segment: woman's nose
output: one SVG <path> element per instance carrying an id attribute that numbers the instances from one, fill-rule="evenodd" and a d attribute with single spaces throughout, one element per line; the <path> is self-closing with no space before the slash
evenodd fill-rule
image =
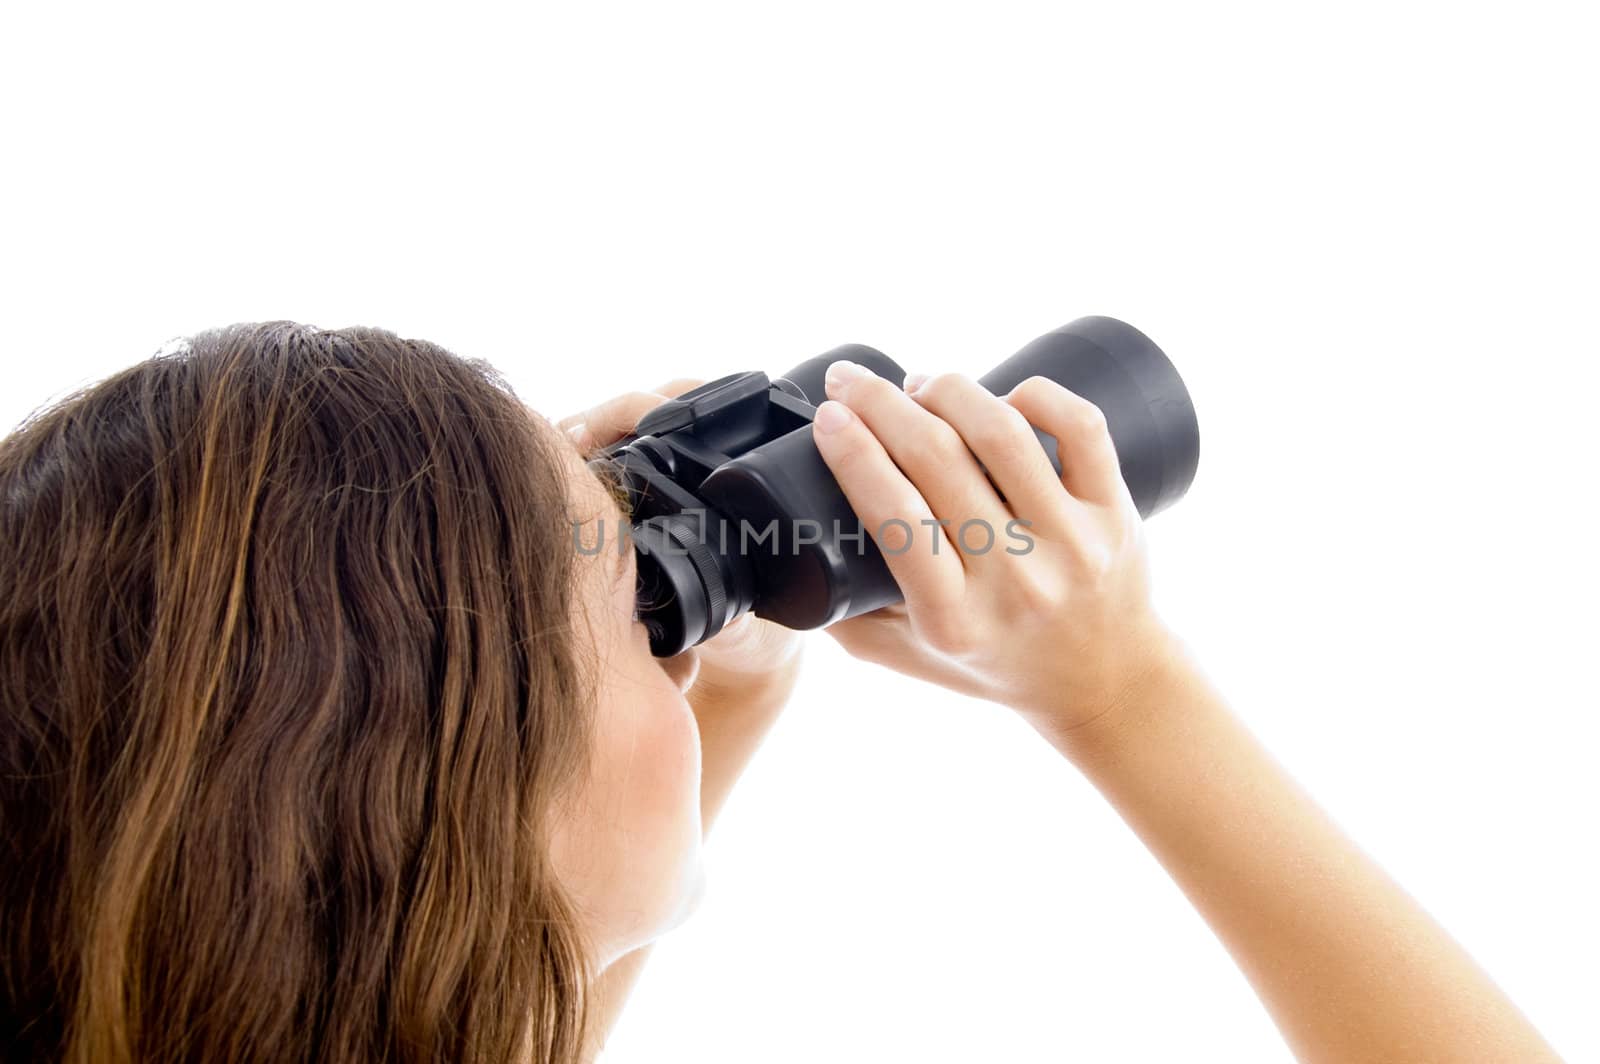
<path id="1" fill-rule="evenodd" d="M 672 678 L 682 692 L 687 693 L 693 685 L 698 674 L 700 661 L 698 651 L 692 647 L 672 656 L 662 659 L 662 666 Z"/>

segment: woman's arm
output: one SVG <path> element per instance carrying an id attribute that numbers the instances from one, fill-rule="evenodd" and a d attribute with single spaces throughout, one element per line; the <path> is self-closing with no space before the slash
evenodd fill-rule
<path id="1" fill-rule="evenodd" d="M 1103 794 L 1169 872 L 1234 957 L 1299 1059 L 1307 1061 L 1549 1061 L 1559 1059 L 1534 1028 L 1456 942 L 1325 815 L 1238 720 L 1181 646 L 1159 658 L 1113 713 L 1046 736 Z"/>
<path id="2" fill-rule="evenodd" d="M 1331 823 L 1232 715 L 1152 609 L 1142 526 L 1101 413 L 1092 404 L 1044 378 L 1030 378 L 1001 399 L 964 377 L 908 378 L 904 391 L 857 367 L 835 363 L 812 428 L 820 451 L 868 529 L 888 529 L 880 545 L 906 602 L 834 625 L 829 631 L 853 655 L 1015 709 L 1098 787 L 1178 882 L 1236 959 L 1298 1056 L 1311 1061 L 1538 1061 L 1556 1059 L 1537 1032 L 1455 942 Z M 1027 547 L 963 552 L 942 531 L 976 519 L 1003 528 L 1014 518 L 1027 522 Z M 1063 471 L 1052 470 L 1029 424 L 1056 438 Z"/>

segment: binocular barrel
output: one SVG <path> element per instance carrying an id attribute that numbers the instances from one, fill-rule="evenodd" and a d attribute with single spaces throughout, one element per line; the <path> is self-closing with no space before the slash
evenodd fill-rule
<path id="1" fill-rule="evenodd" d="M 1003 395 L 1031 376 L 1047 377 L 1095 404 L 1104 413 L 1125 480 L 1142 516 L 1148 517 L 1179 500 L 1191 484 L 1197 470 L 1199 451 L 1198 423 L 1190 396 L 1174 365 L 1154 342 L 1133 326 L 1111 317 L 1086 316 L 1039 337 L 978 379 L 978 383 L 993 394 Z M 842 358 L 854 361 L 899 386 L 906 374 L 892 358 L 864 345 L 847 345 L 801 363 L 780 378 L 793 383 L 814 406 L 826 399 L 823 382 L 827 365 Z M 1055 438 L 1041 430 L 1034 430 L 1058 475 L 1061 471 Z"/>

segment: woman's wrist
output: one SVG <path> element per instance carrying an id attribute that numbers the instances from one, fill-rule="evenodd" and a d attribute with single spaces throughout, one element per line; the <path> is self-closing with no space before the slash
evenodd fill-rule
<path id="1" fill-rule="evenodd" d="M 1176 635 L 1157 622 L 1134 653 L 1128 654 L 1094 689 L 1093 704 L 1086 706 L 1081 698 L 1025 714 L 1037 730 L 1067 759 L 1081 765 L 1085 760 L 1113 755 L 1121 748 L 1136 743 L 1159 723 L 1159 718 L 1183 703 L 1183 692 L 1195 683 L 1194 666 L 1185 648 Z M 1061 690 L 1073 690 L 1072 684 L 1063 684 Z"/>

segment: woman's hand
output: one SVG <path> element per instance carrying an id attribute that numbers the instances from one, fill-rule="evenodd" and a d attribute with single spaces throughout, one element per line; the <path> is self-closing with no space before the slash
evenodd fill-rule
<path id="1" fill-rule="evenodd" d="M 1125 483 L 1100 409 L 1045 377 L 1028 378 L 1002 399 L 963 375 L 909 376 L 903 389 L 850 362 L 835 362 L 827 374 L 828 401 L 818 409 L 812 429 L 817 446 L 904 593 L 904 602 L 833 625 L 828 630 L 850 654 L 954 690 L 1014 707 L 1052 740 L 1116 711 L 1177 645 L 1152 610 L 1142 523 Z M 1056 437 L 1064 473 L 1056 475 L 1029 423 Z"/>
<path id="2" fill-rule="evenodd" d="M 698 705 L 716 701 L 784 700 L 794 684 L 804 635 L 748 613 L 696 648 L 700 667 L 690 699 Z M 621 394 L 584 412 L 563 418 L 557 423 L 585 454 L 613 443 L 627 435 L 642 416 L 662 402 L 699 386 L 704 381 L 680 377 L 650 391 L 637 391 Z"/>

